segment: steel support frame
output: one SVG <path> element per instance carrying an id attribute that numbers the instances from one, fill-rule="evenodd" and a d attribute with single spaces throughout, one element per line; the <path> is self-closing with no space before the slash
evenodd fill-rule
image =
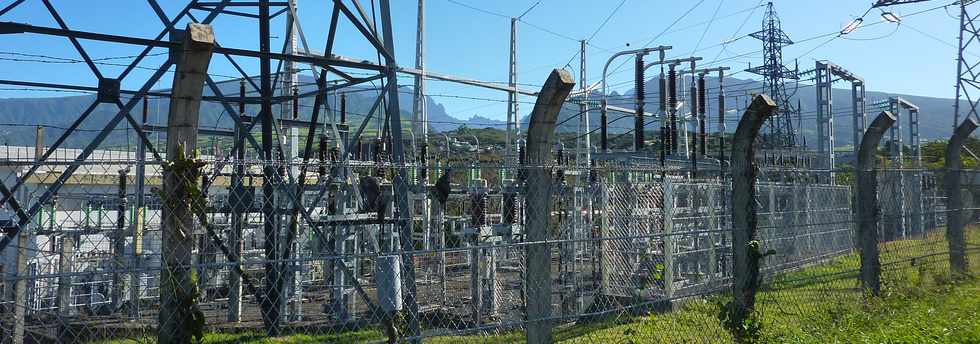
<path id="1" fill-rule="evenodd" d="M 152 92 L 148 89 L 171 67 L 173 61 L 166 61 L 139 91 L 125 91 L 119 92 L 133 95 L 126 104 L 115 102 L 121 110 L 103 131 L 85 149 L 57 180 L 27 212 L 23 211 L 13 197 L 13 192 L 4 193 L 4 202 L 9 202 L 21 219 L 21 229 L 31 217 L 39 211 L 41 206 L 56 193 L 64 183 L 115 127 L 124 116 L 133 125 L 143 142 L 159 160 L 159 155 L 143 132 L 141 122 L 136 122 L 129 113 L 138 100 L 147 95 L 166 96 L 158 92 Z M 197 20 L 190 15 L 189 9 L 194 8 L 197 2 L 193 1 L 187 6 L 172 20 L 168 20 L 154 0 L 149 0 L 150 4 L 167 27 L 153 40 L 147 40 L 69 30 L 63 23 L 60 29 L 41 28 L 22 24 L 2 23 L 7 28 L 28 28 L 22 32 L 42 33 L 69 37 L 73 41 L 80 39 L 93 39 L 119 43 L 142 44 L 147 46 L 134 62 L 125 69 L 120 78 L 124 77 L 155 47 L 175 48 L 174 42 L 160 40 L 169 32 L 173 31 L 173 25 L 186 16 L 197 22 L 209 23 L 220 13 L 223 6 L 231 2 L 227 0 L 223 1 L 215 6 L 204 20 Z M 231 63 L 243 74 L 243 78 L 255 86 L 253 82 L 229 55 L 235 55 L 255 57 L 266 60 L 277 58 L 292 61 L 308 61 L 313 64 L 317 64 L 316 59 L 265 52 L 253 52 L 234 49 L 224 49 L 219 47 L 216 50 L 226 56 Z M 41 160 L 31 170 L 36 170 L 39 165 L 83 122 L 99 103 L 92 104 L 56 142 Z M 218 100 L 228 109 L 235 121 L 236 129 L 250 132 L 253 126 L 243 124 L 240 116 L 230 107 L 226 98 L 219 96 L 208 100 Z M 343 86 L 374 80 L 380 77 L 390 77 L 393 71 L 374 77 L 349 79 L 350 83 Z M 255 101 L 264 105 L 286 100 L 291 98 L 275 99 L 269 93 Z M 12 233 L 4 237 L 0 244 L 0 249 L 6 246 L 17 233 Z M 79 88 L 75 86 L 52 84 L 45 84 L 44 87 L 67 88 Z M 256 149 L 261 148 L 252 135 L 245 135 Z M 215 83 L 209 78 L 208 85 L 216 94 L 220 94 Z M 293 193 L 288 196 L 296 208 L 301 206 Z M 327 64 L 325 68 L 341 76 L 346 75 Z M 308 212 L 304 209 L 303 214 L 306 221 L 312 221 Z M 375 65 L 364 65 L 370 70 L 382 69 Z M 237 142 L 233 152 L 244 148 Z M 266 184 L 283 183 L 280 178 Z M 81 45 L 75 44 L 76 48 L 81 51 Z M 350 66 L 339 62 L 338 66 Z M 264 16 L 266 21 L 273 16 Z M 315 92 L 318 96 L 326 92 Z M 266 111 L 270 117 L 272 111 Z M 52 14 L 57 12 L 50 8 Z M 11 6 L 3 11 L 10 10 Z M 388 67 L 386 70 L 395 70 Z M 94 64 L 88 64 L 94 68 Z M 268 152 L 267 148 L 262 150 Z"/>
<path id="2" fill-rule="evenodd" d="M 958 59 L 956 93 L 956 101 L 954 105 L 954 118 L 953 127 L 954 131 L 960 124 L 961 118 L 966 117 L 971 117 L 976 120 L 980 120 L 980 81 L 980 64 L 971 49 L 975 51 L 978 47 L 980 38 L 980 2 L 973 0 L 959 1 L 960 13 L 960 23 L 958 51 Z M 962 101 L 967 102 L 967 107 L 960 106 Z"/>
<path id="3" fill-rule="evenodd" d="M 894 197 L 889 206 L 890 211 L 884 222 L 896 227 L 895 234 L 899 237 L 905 237 L 909 235 L 920 234 L 924 227 L 922 213 L 923 209 L 922 198 L 921 147 L 918 124 L 919 120 L 919 107 L 903 98 L 891 96 L 888 100 L 888 109 L 897 118 L 896 122 L 889 131 L 891 143 L 889 152 L 890 157 L 898 171 L 890 175 L 889 186 L 893 188 L 898 195 L 912 195 L 912 200 L 908 200 L 903 197 Z M 902 136 L 902 126 L 903 112 L 908 114 L 908 139 Z M 912 156 L 906 157 L 903 150 L 907 142 L 910 148 L 909 152 Z M 906 160 L 910 162 L 910 166 L 906 164 Z"/>
<path id="4" fill-rule="evenodd" d="M 833 83 L 839 79 L 851 82 L 852 98 L 852 116 L 854 151 L 856 155 L 859 148 L 857 144 L 863 136 L 866 126 L 866 95 L 864 79 L 829 61 L 816 61 L 815 74 L 817 101 L 817 153 L 826 157 L 826 163 L 817 167 L 828 170 L 829 179 L 825 178 L 825 182 L 833 185 L 836 181 L 834 149 L 835 145 L 835 136 L 833 102 Z"/>

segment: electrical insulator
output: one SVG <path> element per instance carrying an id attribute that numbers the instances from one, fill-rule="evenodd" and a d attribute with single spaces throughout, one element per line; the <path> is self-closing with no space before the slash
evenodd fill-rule
<path id="1" fill-rule="evenodd" d="M 667 109 L 667 89 L 666 80 L 663 71 L 661 71 L 659 82 L 659 96 L 660 110 L 666 113 Z"/>
<path id="2" fill-rule="evenodd" d="M 706 87 L 706 83 L 704 74 L 700 74 L 697 84 L 698 91 L 697 94 L 698 99 L 697 102 L 698 113 L 702 115 L 706 113 L 706 92 L 707 94 Z"/>
<path id="3" fill-rule="evenodd" d="M 347 98 L 346 93 L 342 93 L 341 95 L 340 102 L 340 123 L 342 124 L 346 124 L 347 120 Z"/>
<path id="4" fill-rule="evenodd" d="M 707 155 L 707 145 L 706 122 L 706 88 L 705 75 L 700 73 L 697 85 L 697 95 L 698 99 L 697 104 L 698 111 L 699 137 L 699 144 L 700 153 L 703 157 Z"/>
<path id="5" fill-rule="evenodd" d="M 381 138 L 377 138 L 375 142 L 374 160 L 377 167 L 376 171 L 376 175 L 380 178 L 384 178 L 386 175 L 386 169 L 382 167 L 386 160 L 386 154 L 385 156 L 386 148 L 386 144 L 385 140 Z"/>
<path id="6" fill-rule="evenodd" d="M 564 147 L 562 143 L 560 142 L 556 142 L 555 147 L 555 156 L 557 164 L 561 165 L 564 161 Z"/>
<path id="7" fill-rule="evenodd" d="M 329 192 L 328 198 L 328 213 L 332 215 L 333 215 L 337 214 L 338 210 L 337 203 L 337 191 L 332 188 Z"/>
<path id="8" fill-rule="evenodd" d="M 299 103 L 298 88 L 293 87 L 292 102 L 292 119 L 296 120 L 297 119 L 299 118 Z"/>
<path id="9" fill-rule="evenodd" d="M 526 149 L 524 140 L 518 140 L 518 161 L 520 166 L 526 166 L 527 162 Z M 526 180 L 527 174 L 526 169 L 522 168 L 518 170 L 518 180 L 522 181 Z"/>
<path id="10" fill-rule="evenodd" d="M 123 189 L 120 194 L 121 198 L 122 201 L 125 202 L 124 191 L 125 186 L 125 182 L 124 175 L 121 175 L 120 185 Z M 201 185 L 208 185 L 209 183 L 209 179 L 207 175 L 202 174 L 201 177 Z M 208 190 L 211 188 L 202 188 L 202 196 L 208 196 Z"/>
<path id="11" fill-rule="evenodd" d="M 517 194 L 510 192 L 503 195 L 504 205 L 504 213 L 503 220 L 505 224 L 515 224 L 517 216 Z"/>
<path id="12" fill-rule="evenodd" d="M 563 165 L 566 160 L 564 152 L 564 146 L 560 141 L 555 143 L 555 152 L 556 162 L 559 166 Z M 558 168 L 555 174 L 556 178 L 556 182 L 561 183 L 564 181 L 564 168 Z"/>
<path id="13" fill-rule="evenodd" d="M 278 164 L 277 173 L 278 173 L 280 177 L 284 177 L 286 174 L 285 157 L 283 152 L 282 149 L 278 148 L 277 149 Z"/>
<path id="14" fill-rule="evenodd" d="M 675 153 L 678 146 L 677 138 L 676 119 L 677 97 L 677 73 L 672 66 L 668 73 L 668 102 L 669 122 L 669 127 L 667 127 L 667 135 L 668 139 L 666 144 L 671 153 Z"/>
<path id="15" fill-rule="evenodd" d="M 375 163 L 379 163 L 381 162 L 384 146 L 384 141 L 380 138 L 376 138 L 374 142 L 373 149 L 373 156 L 372 158 Z"/>
<path id="16" fill-rule="evenodd" d="M 600 115 L 600 145 L 603 151 L 608 151 L 608 115 L 606 109 L 606 100 L 603 100 L 603 110 Z"/>
<path id="17" fill-rule="evenodd" d="M 596 168 L 596 161 L 593 159 L 590 160 L 589 179 L 590 183 L 596 183 L 598 180 L 598 174 Z"/>
<path id="18" fill-rule="evenodd" d="M 489 197 L 486 191 L 481 189 L 481 190 L 474 192 L 471 196 L 471 225 L 475 227 L 484 226 L 488 224 L 487 219 L 487 211 L 489 204 Z"/>
<path id="19" fill-rule="evenodd" d="M 320 135 L 319 140 L 318 158 L 319 162 L 318 171 L 318 175 L 321 177 L 325 176 L 327 171 L 326 167 L 327 159 L 327 135 Z"/>
<path id="20" fill-rule="evenodd" d="M 241 100 L 239 103 L 239 115 L 244 115 L 245 113 L 245 107 L 246 103 L 244 98 L 246 93 L 245 88 L 245 81 L 244 79 L 240 81 L 240 83 L 239 92 Z"/>
<path id="21" fill-rule="evenodd" d="M 677 74 L 676 70 L 672 69 L 668 73 L 667 88 L 668 92 L 667 97 L 668 101 L 667 103 L 669 112 L 673 112 L 677 105 Z"/>
<path id="22" fill-rule="evenodd" d="M 635 58 L 635 94 L 636 98 L 634 132 L 634 146 L 636 151 L 639 151 L 643 149 L 645 139 L 644 134 L 645 121 L 644 117 L 645 99 L 645 66 L 643 56 L 642 54 L 638 54 Z"/>

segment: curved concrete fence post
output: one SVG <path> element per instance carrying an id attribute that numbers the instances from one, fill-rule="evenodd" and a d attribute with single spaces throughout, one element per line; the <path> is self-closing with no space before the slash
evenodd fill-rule
<path id="1" fill-rule="evenodd" d="M 962 165 L 960 154 L 964 142 L 978 126 L 978 122 L 971 116 L 957 127 L 949 141 L 946 150 L 945 168 L 946 172 L 945 183 L 948 203 L 948 222 L 946 236 L 948 243 L 951 269 L 954 274 L 963 274 L 967 273 L 968 264 L 966 256 L 965 236 L 964 232 L 965 220 L 963 216 L 962 182 L 961 173 Z"/>
<path id="2" fill-rule="evenodd" d="M 197 279 L 192 260 L 195 243 L 194 237 L 183 233 L 191 233 L 195 227 L 192 203 L 183 201 L 191 191 L 187 181 L 199 178 L 194 170 L 199 168 L 192 167 L 174 170 L 164 170 L 163 188 L 176 200 L 171 205 L 162 207 L 162 265 L 160 279 L 161 283 L 158 339 L 158 343 L 189 343 L 194 341 L 195 312 L 197 307 L 195 298 L 198 293 Z M 190 23 L 186 28 L 181 47 L 177 52 L 176 67 L 168 117 L 167 144 L 167 162 L 192 161 L 198 139 L 198 131 L 202 94 L 215 42 L 212 26 Z"/>
<path id="3" fill-rule="evenodd" d="M 756 169 L 754 165 L 754 143 L 763 124 L 777 108 L 775 102 L 766 95 L 757 95 L 743 114 L 734 135 L 731 166 L 733 195 L 733 231 L 734 275 L 735 280 L 733 308 L 730 315 L 734 323 L 740 324 L 754 308 L 756 291 L 759 283 L 759 268 L 758 245 L 753 245 L 757 229 L 757 206 L 755 200 L 755 191 Z"/>
<path id="4" fill-rule="evenodd" d="M 553 159 L 552 149 L 555 139 L 556 121 L 562 106 L 575 84 L 572 75 L 564 70 L 554 69 L 541 89 L 531 114 L 527 140 L 526 160 L 527 182 L 527 242 L 525 287 L 527 291 L 527 316 L 526 337 L 527 343 L 552 343 L 551 328 L 551 251 L 547 241 L 551 239 L 550 228 L 551 197 L 553 181 L 551 167 Z"/>
<path id="5" fill-rule="evenodd" d="M 859 275 L 863 289 L 876 296 L 880 293 L 880 265 L 878 245 L 878 237 L 879 207 L 877 195 L 877 185 L 876 152 L 881 139 L 891 126 L 896 122 L 896 117 L 890 112 L 886 111 L 879 114 L 865 132 L 861 141 L 857 159 L 857 198 L 856 213 L 858 224 L 857 235 L 861 266 Z"/>

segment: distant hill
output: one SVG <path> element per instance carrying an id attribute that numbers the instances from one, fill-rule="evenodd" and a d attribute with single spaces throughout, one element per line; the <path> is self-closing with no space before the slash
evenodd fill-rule
<path id="1" fill-rule="evenodd" d="M 69 127 L 94 99 L 94 95 L 36 98 L 0 98 L 0 143 L 12 145 L 34 145 L 34 125 L 53 126 L 46 129 L 46 142 L 51 145 L 64 131 L 59 129 Z M 427 96 L 426 102 L 432 129 L 436 131 L 452 130 L 464 125 L 471 127 L 503 126 L 504 122 L 477 116 L 470 119 L 460 119 L 449 115 L 443 106 Z M 91 141 L 116 113 L 118 108 L 111 104 L 100 104 L 73 135 L 66 141 L 65 148 L 79 148 Z M 359 123 L 369 111 L 378 93 L 370 86 L 353 88 L 348 95 L 348 121 Z M 201 111 L 201 128 L 217 128 L 232 129 L 232 123 L 225 117 L 224 108 L 220 103 L 204 102 Z M 165 125 L 170 100 L 151 98 L 149 102 L 150 124 Z M 104 147 L 134 142 L 136 133 L 128 132 L 128 124 L 124 120 L 115 132 L 106 139 Z M 402 119 L 410 119 L 414 97 L 410 87 L 403 87 L 399 97 Z M 239 86 L 237 81 L 219 83 L 219 88 L 225 96 L 237 96 Z M 300 108 L 301 118 L 309 118 L 313 103 L 313 97 L 301 101 Z M 301 92 L 312 90 L 314 81 L 307 76 L 300 79 Z M 250 105 L 245 108 L 248 114 L 258 113 L 258 105 Z M 327 100 L 330 107 L 337 110 L 339 99 L 331 98 Z M 140 117 L 141 104 L 133 110 L 135 119 Z M 209 88 L 205 87 L 205 95 L 213 95 Z M 280 107 L 275 105 L 273 111 L 278 115 Z M 236 110 L 238 104 L 231 104 Z"/>
<path id="2" fill-rule="evenodd" d="M 0 143 L 15 145 L 31 145 L 35 142 L 33 125 L 40 124 L 63 128 L 68 127 L 93 100 L 95 95 L 67 97 L 0 99 Z M 900 96 L 918 105 L 921 109 L 920 132 L 924 139 L 944 139 L 951 134 L 954 101 L 949 99 L 877 92 L 867 94 L 869 122 L 877 112 L 870 104 L 894 96 Z M 427 97 L 427 103 L 431 129 L 437 131 L 449 131 L 464 125 L 471 128 L 504 128 L 504 122 L 480 116 L 462 119 L 449 114 L 443 105 Z M 72 135 L 64 147 L 79 148 L 91 141 L 116 112 L 116 106 L 102 103 L 81 126 L 82 130 Z M 852 123 L 850 115 L 851 89 L 834 89 L 836 144 L 842 146 L 851 144 Z M 811 86 L 789 87 L 788 92 L 796 91 L 792 102 L 802 104 L 802 132 L 808 143 L 815 141 L 815 89 Z M 758 92 L 763 88 L 760 81 L 726 78 L 726 104 L 729 109 L 743 108 L 747 92 Z M 349 121 L 359 122 L 369 110 L 378 92 L 369 86 L 353 89 L 348 95 Z M 220 104 L 208 102 L 202 105 L 201 128 L 232 128 Z M 572 132 L 578 129 L 579 120 L 574 118 L 580 111 L 577 104 L 570 103 L 563 108 L 559 118 L 559 131 Z M 165 99 L 150 99 L 150 124 L 165 125 L 169 101 Z M 708 77 L 709 99 L 709 129 L 713 131 L 717 124 L 717 79 Z M 633 128 L 633 118 L 629 115 L 610 112 L 610 133 L 621 133 Z M 646 111 L 654 114 L 659 106 L 657 79 L 649 79 L 646 84 Z M 118 130 L 107 139 L 105 145 L 109 146 L 134 142 L 135 134 L 127 130 L 129 125 L 124 121 Z M 400 92 L 401 114 L 403 119 L 410 119 L 413 96 L 410 87 L 402 87 Z M 630 90 L 623 94 L 610 94 L 610 104 L 632 109 L 634 92 Z M 226 96 L 238 95 L 238 82 L 223 82 L 218 86 Z M 314 99 L 308 98 L 301 102 L 301 118 L 308 118 Z M 49 127 L 46 132 L 46 143 L 51 144 L 64 131 Z M 598 128 L 600 117 L 597 103 L 590 113 L 590 121 L 593 129 Z M 739 114 L 730 111 L 726 117 L 729 131 L 733 131 Z M 313 81 L 308 76 L 301 79 L 302 91 L 311 90 Z M 339 99 L 332 98 L 327 101 L 331 108 L 337 109 Z M 902 118 L 903 136 L 907 135 L 908 119 Z M 253 114 L 258 112 L 257 105 L 249 105 L 246 112 Z M 657 125 L 652 123 L 647 130 L 655 130 Z M 522 118 L 522 125 L 526 127 L 528 118 Z M 141 108 L 137 106 L 133 113 L 138 114 Z M 273 111 L 278 113 L 281 107 L 275 106 Z M 689 86 L 685 86 L 681 92 L 686 93 Z M 594 93 L 591 98 L 598 99 L 599 95 Z M 204 94 L 211 95 L 207 87 Z M 794 118 L 794 127 L 799 125 Z"/>

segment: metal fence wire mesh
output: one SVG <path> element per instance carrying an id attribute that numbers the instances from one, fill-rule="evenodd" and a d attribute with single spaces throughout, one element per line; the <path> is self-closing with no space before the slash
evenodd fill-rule
<path id="1" fill-rule="evenodd" d="M 394 200 L 392 165 L 316 162 L 309 165 L 203 156 L 198 171 L 173 180 L 184 188 L 165 188 L 165 165 L 136 159 L 131 153 L 106 151 L 98 160 L 86 161 L 53 197 L 38 204 L 70 159 L 53 159 L 38 164 L 37 171 L 28 176 L 33 159 L 4 159 L 2 182 L 8 187 L 21 184 L 13 194 L 23 208 L 38 210 L 2 252 L 3 337 L 9 340 L 22 330 L 24 342 L 155 342 L 168 315 L 201 320 L 200 330 L 210 342 L 243 342 L 262 339 L 273 325 L 281 336 L 304 336 L 315 342 L 385 342 L 390 340 L 433 342 L 521 342 L 530 320 L 527 315 L 530 288 L 550 288 L 551 319 L 557 341 L 598 342 L 627 337 L 634 342 L 721 342 L 733 340 L 718 315 L 730 296 L 733 280 L 731 185 L 718 178 L 691 179 L 676 172 L 640 164 L 608 163 L 589 168 L 562 166 L 554 170 L 548 241 L 528 242 L 526 220 L 537 211 L 529 208 L 518 168 L 484 165 L 428 165 L 430 179 L 450 182 L 442 191 L 410 189 L 411 218 L 402 218 Z M 768 254 L 761 263 L 762 283 L 758 298 L 759 319 L 768 326 L 795 328 L 805 334 L 811 321 L 838 316 L 834 311 L 864 303 L 858 270 L 853 186 L 796 181 L 761 180 L 755 185 L 759 243 Z M 884 170 L 879 173 L 881 277 L 884 290 L 937 285 L 950 277 L 942 175 L 922 170 Z M 526 255 L 531 245 L 545 245 L 551 254 L 548 285 L 529 284 Z M 186 314 L 166 310 L 166 293 L 195 299 L 194 311 Z M 967 234 L 970 257 L 975 259 L 978 236 L 972 228 Z M 187 212 L 189 221 L 168 226 L 176 212 Z M 408 223 L 414 228 L 407 239 L 400 227 Z M 16 221 L 10 202 L 2 209 Z"/>

